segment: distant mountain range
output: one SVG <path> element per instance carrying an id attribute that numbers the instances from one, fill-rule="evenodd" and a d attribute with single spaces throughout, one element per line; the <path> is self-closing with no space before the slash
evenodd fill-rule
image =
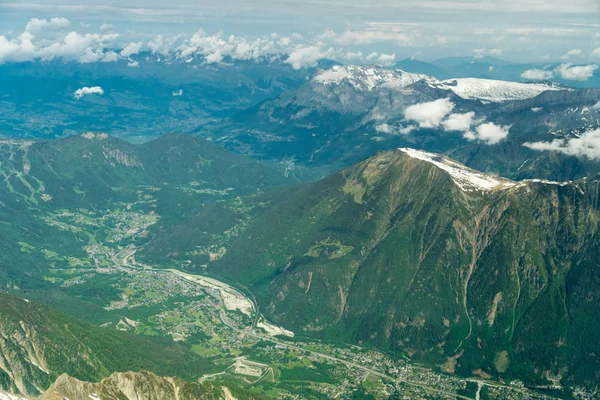
<path id="1" fill-rule="evenodd" d="M 202 375 L 233 366 L 212 364 L 260 350 L 264 336 L 251 336 L 263 317 L 295 333 L 293 340 L 312 339 L 341 346 L 360 345 L 366 352 L 376 348 L 393 358 L 411 360 L 444 373 L 508 382 L 519 379 L 529 387 L 568 395 L 573 387 L 597 392 L 600 373 L 600 281 L 597 261 L 600 256 L 600 153 L 600 88 L 570 87 L 561 82 L 522 82 L 522 68 L 493 58 L 440 60 L 430 63 L 406 59 L 393 68 L 378 66 L 344 66 L 324 60 L 314 69 L 297 71 L 276 59 L 212 66 L 195 59 L 173 62 L 145 54 L 134 57 L 139 67 L 128 67 L 126 60 L 104 66 L 54 62 L 0 65 L 0 175 L 0 280 L 4 293 L 0 297 L 0 390 L 43 399 L 148 398 L 255 398 L 259 395 L 311 393 L 309 377 L 326 378 L 302 363 L 293 383 L 277 381 L 289 367 L 285 345 L 275 366 L 235 379 L 243 387 L 252 374 L 265 388 L 248 394 L 234 384 L 196 382 Z M 208 296 L 175 291 L 160 303 L 152 300 L 165 293 L 158 267 L 202 273 L 236 285 L 256 310 L 256 318 L 240 313 L 227 316 L 218 299 L 213 313 L 199 312 Z M 233 333 L 234 346 L 218 331 L 203 335 L 214 323 L 224 330 L 241 321 L 248 324 Z M 176 326 L 185 319 L 190 331 L 165 333 L 156 326 Z M 127 313 L 139 314 L 143 330 L 121 321 Z M 256 339 L 248 348 L 238 342 L 238 334 Z M 195 347 L 214 338 L 221 348 Z M 481 385 L 471 380 L 469 390 L 480 395 Z M 190 303 L 196 308 L 170 313 Z"/>
<path id="2" fill-rule="evenodd" d="M 493 57 L 485 56 L 487 57 L 453 57 L 435 60 L 431 62 L 426 62 L 410 58 L 399 61 L 391 68 L 400 69 L 409 72 L 424 74 L 433 76 L 439 79 L 464 78 L 477 78 L 503 80 L 519 82 L 528 82 L 527 78 L 521 77 L 525 71 L 534 69 L 552 71 L 562 64 L 554 62 L 540 63 L 513 63 Z M 583 81 L 569 80 L 561 78 L 561 76 L 553 76 L 552 81 L 568 85 L 583 88 L 591 88 L 600 86 L 600 74 L 596 72 L 590 79 Z"/>
<path id="3" fill-rule="evenodd" d="M 0 111 L 3 117 L 0 121 L 0 137 L 53 138 L 91 131 L 108 132 L 115 136 L 127 137 L 131 141 L 143 141 L 171 132 L 186 132 L 199 125 L 209 123 L 301 85 L 313 73 L 313 69 L 297 70 L 280 61 L 270 62 L 238 61 L 234 63 L 216 66 L 193 62 L 157 60 L 151 53 L 142 53 L 134 56 L 138 66 L 130 68 L 127 59 L 112 63 L 90 64 L 57 61 L 45 62 L 10 63 L 0 65 Z M 74 92 L 85 87 L 99 87 L 104 94 L 92 94 L 77 99 Z"/>
<path id="4" fill-rule="evenodd" d="M 286 92 L 275 99 L 265 101 L 213 127 L 200 127 L 196 129 L 199 134 L 209 136 L 231 149 L 265 159 L 293 160 L 296 164 L 321 168 L 330 172 L 359 161 L 379 151 L 408 146 L 446 153 L 472 167 L 518 179 L 535 177 L 560 180 L 574 179 L 599 170 L 597 164 L 584 157 L 574 157 L 554 152 L 535 151 L 523 144 L 559 139 L 570 140 L 598 127 L 600 89 L 575 89 L 550 83 L 522 83 L 474 78 L 440 80 L 430 76 L 379 67 L 334 66 L 317 74 L 298 89 Z M 497 140 L 479 137 L 479 126 L 483 126 L 505 135 Z M 450 123 L 457 117 L 460 124 Z"/>

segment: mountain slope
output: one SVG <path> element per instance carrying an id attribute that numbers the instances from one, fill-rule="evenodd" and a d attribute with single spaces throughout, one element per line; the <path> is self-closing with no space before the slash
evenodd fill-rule
<path id="1" fill-rule="evenodd" d="M 594 314 L 593 298 L 600 288 L 597 265 L 593 260 L 598 255 L 599 181 L 587 179 L 570 185 L 536 181 L 515 182 L 478 173 L 441 156 L 405 149 L 390 153 L 382 153 L 321 181 L 282 196 L 249 227 L 245 234 L 230 244 L 228 254 L 208 267 L 212 272 L 251 286 L 268 317 L 297 332 L 371 345 L 440 365 L 446 370 L 470 374 L 478 370 L 497 377 L 518 377 L 532 383 L 561 378 L 593 385 L 600 370 L 600 364 L 593 359 L 600 327 L 590 316 Z"/>
<path id="2" fill-rule="evenodd" d="M 40 400 L 62 400 L 66 398 L 72 400 L 87 400 L 92 399 L 113 400 L 137 400 L 141 398 L 149 400 L 196 400 L 224 398 L 223 392 L 220 388 L 216 388 L 209 383 L 204 384 L 192 383 L 175 378 L 162 378 L 148 372 L 115 373 L 97 383 L 82 382 L 67 375 L 61 375 L 57 380 L 40 398 Z"/>
<path id="3" fill-rule="evenodd" d="M 171 185 L 194 182 L 198 183 L 198 189 L 213 190 L 230 190 L 231 194 L 252 192 L 262 187 L 284 183 L 286 179 L 274 168 L 240 155 L 225 151 L 212 143 L 186 135 L 169 134 L 141 145 L 135 145 L 102 133 L 87 133 L 54 141 L 19 141 L 9 140 L 0 142 L 0 153 L 1 167 L 4 183 L 0 189 L 0 200 L 5 204 L 42 206 L 46 204 L 61 205 L 90 204 L 95 206 L 108 203 L 119 195 L 129 195 L 115 192 L 115 188 L 126 187 L 134 194 L 136 186 L 161 185 L 166 182 Z"/>
<path id="4" fill-rule="evenodd" d="M 193 379 L 212 369 L 211 364 L 183 347 L 167 341 L 162 342 L 109 329 L 85 324 L 40 304 L 7 294 L 0 293 L 0 383 L 1 389 L 26 395 L 37 395 L 44 392 L 61 374 L 66 373 L 83 380 L 97 380 L 107 376 L 114 371 L 141 370 L 150 370 L 163 375 L 177 375 L 184 378 Z"/>

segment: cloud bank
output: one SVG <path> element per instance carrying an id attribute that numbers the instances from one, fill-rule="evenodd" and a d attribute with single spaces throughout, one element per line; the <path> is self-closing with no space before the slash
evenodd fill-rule
<path id="1" fill-rule="evenodd" d="M 572 63 L 564 63 L 552 70 L 546 69 L 532 69 L 524 71 L 521 75 L 521 78 L 531 80 L 548 80 L 553 78 L 556 76 L 566 80 L 585 81 L 592 77 L 598 66 L 594 64 L 584 65 L 575 65 Z"/>
<path id="2" fill-rule="evenodd" d="M 600 160 L 600 129 L 586 131 L 580 137 L 569 139 L 555 139 L 551 141 L 531 142 L 524 143 L 523 146 L 540 151 L 554 151 L 573 156 L 584 156 L 593 160 Z"/>

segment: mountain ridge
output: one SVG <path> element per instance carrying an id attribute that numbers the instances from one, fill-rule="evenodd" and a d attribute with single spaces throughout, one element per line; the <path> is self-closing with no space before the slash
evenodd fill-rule
<path id="1" fill-rule="evenodd" d="M 582 348 L 578 344 L 581 333 L 600 330 L 597 324 L 582 317 L 589 305 L 584 299 L 596 290 L 597 281 L 585 288 L 580 285 L 596 266 L 587 259 L 598 251 L 598 196 L 600 181 L 586 179 L 571 183 L 536 181 L 509 183 L 506 190 L 466 191 L 456 184 L 451 174 L 430 160 L 422 160 L 400 151 L 378 155 L 296 192 L 293 200 L 288 197 L 265 212 L 242 237 L 233 241 L 225 257 L 208 267 L 213 273 L 244 283 L 253 290 L 268 317 L 297 332 L 375 346 L 400 355 L 434 363 L 467 374 L 479 369 L 496 378 L 520 376 L 529 382 L 540 382 L 558 375 L 571 382 L 592 382 L 600 364 L 590 362 L 592 343 Z M 508 367 L 496 360 L 508 357 Z M 568 300 L 557 297 L 567 289 Z M 268 249 L 259 254 L 251 248 Z M 559 327 L 549 334 L 550 327 Z"/>

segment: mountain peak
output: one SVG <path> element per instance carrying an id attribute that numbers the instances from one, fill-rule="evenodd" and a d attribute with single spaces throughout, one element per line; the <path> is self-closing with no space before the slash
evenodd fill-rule
<path id="1" fill-rule="evenodd" d="M 456 185 L 462 190 L 467 192 L 480 191 L 484 192 L 495 190 L 501 190 L 516 186 L 518 183 L 507 179 L 486 174 L 469 168 L 462 164 L 440 155 L 410 148 L 399 148 L 398 150 L 413 158 L 421 160 L 432 164 L 448 173 Z"/>
<path id="2" fill-rule="evenodd" d="M 343 82 L 347 82 L 356 89 L 363 90 L 372 90 L 376 88 L 401 89 L 414 83 L 421 80 L 428 80 L 433 78 L 426 75 L 411 73 L 400 70 L 393 70 L 385 68 L 381 66 L 350 66 L 335 66 L 328 70 L 320 71 L 313 79 L 314 82 L 322 83 L 324 85 L 339 85 Z"/>
<path id="3" fill-rule="evenodd" d="M 95 140 L 104 140 L 108 138 L 109 136 L 108 134 L 104 133 L 88 132 L 86 132 L 79 135 L 83 138 L 91 140 L 97 139 Z"/>
<path id="4" fill-rule="evenodd" d="M 563 86 L 550 83 L 524 83 L 490 79 L 472 78 L 461 78 L 442 80 L 423 74 L 407 72 L 400 69 L 390 69 L 376 65 L 368 66 L 338 65 L 326 70 L 322 70 L 313 77 L 312 81 L 327 87 L 331 86 L 348 85 L 359 91 L 371 91 L 377 89 L 400 90 L 417 82 L 422 81 L 432 88 L 448 92 L 452 92 L 463 99 L 493 102 L 501 102 L 533 98 L 546 91 L 564 90 Z"/>

